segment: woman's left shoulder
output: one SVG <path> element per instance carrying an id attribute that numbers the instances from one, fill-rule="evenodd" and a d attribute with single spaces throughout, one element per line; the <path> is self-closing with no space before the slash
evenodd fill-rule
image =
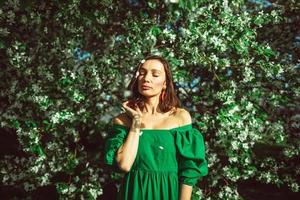
<path id="1" fill-rule="evenodd" d="M 178 108 L 180 109 L 177 109 L 176 115 L 178 120 L 181 122 L 181 125 L 185 125 L 190 124 L 192 123 L 192 119 L 190 114 L 189 111 L 183 108 Z"/>

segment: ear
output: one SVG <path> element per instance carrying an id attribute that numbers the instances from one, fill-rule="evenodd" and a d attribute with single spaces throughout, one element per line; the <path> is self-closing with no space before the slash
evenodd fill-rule
<path id="1" fill-rule="evenodd" d="M 164 81 L 163 88 L 164 89 L 166 89 L 167 85 L 166 87 L 166 81 Z"/>

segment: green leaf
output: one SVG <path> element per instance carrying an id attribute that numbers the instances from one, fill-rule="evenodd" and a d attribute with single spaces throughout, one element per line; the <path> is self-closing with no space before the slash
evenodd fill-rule
<path id="1" fill-rule="evenodd" d="M 56 182 L 56 188 L 59 193 L 65 193 L 65 191 L 67 191 L 69 187 L 67 183 L 62 182 L 58 182 L 57 184 Z"/>
<path id="2" fill-rule="evenodd" d="M 5 45 L 3 41 L 0 41 L 0 49 L 4 49 L 5 47 Z"/>
<path id="3" fill-rule="evenodd" d="M 66 77 L 61 79 L 58 81 L 58 83 L 61 87 L 65 87 L 70 85 L 74 82 L 72 80 Z"/>
<path id="4" fill-rule="evenodd" d="M 162 33 L 162 31 L 159 27 L 155 26 L 153 26 L 150 31 L 152 35 L 157 36 L 161 33 Z"/>
<path id="5" fill-rule="evenodd" d="M 11 120 L 11 124 L 14 128 L 18 129 L 20 126 L 20 124 L 18 120 L 17 119 L 13 119 Z"/>
<path id="6" fill-rule="evenodd" d="M 26 120 L 25 123 L 25 125 L 29 128 L 36 128 L 37 126 L 38 125 L 34 122 L 30 120 Z"/>
<path id="7" fill-rule="evenodd" d="M 32 152 L 40 156 L 45 156 L 45 153 L 43 149 L 40 145 L 32 145 L 30 148 L 31 152 Z"/>

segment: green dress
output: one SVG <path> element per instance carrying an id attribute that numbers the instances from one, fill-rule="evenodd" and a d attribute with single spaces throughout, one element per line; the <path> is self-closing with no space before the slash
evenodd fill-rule
<path id="1" fill-rule="evenodd" d="M 192 186 L 195 185 L 200 177 L 207 175 L 208 171 L 207 164 L 205 157 L 205 152 L 204 141 L 201 133 L 197 129 L 192 127 L 192 123 L 171 129 L 141 129 L 142 133 L 140 136 L 137 154 L 134 162 L 129 172 L 124 175 L 118 194 L 118 199 L 133 200 L 163 200 L 178 199 L 180 186 L 181 183 Z M 104 158 L 106 164 L 118 167 L 115 158 L 116 152 L 125 140 L 130 129 L 125 126 L 117 124 L 113 124 L 113 132 L 111 137 L 107 140 Z"/>

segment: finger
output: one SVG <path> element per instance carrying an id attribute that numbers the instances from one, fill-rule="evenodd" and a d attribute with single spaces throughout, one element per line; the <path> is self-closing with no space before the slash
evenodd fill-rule
<path id="1" fill-rule="evenodd" d="M 134 111 L 133 110 L 132 108 L 128 106 L 128 103 L 124 103 L 126 104 L 123 104 L 123 107 L 127 109 L 128 110 Z"/>
<path id="2" fill-rule="evenodd" d="M 129 107 L 125 107 L 125 108 L 129 114 L 134 115 L 132 114 L 136 113 L 136 111 Z"/>
<path id="3" fill-rule="evenodd" d="M 127 106 L 127 105 L 129 101 L 126 101 L 122 103 L 123 106 Z"/>
<path id="4" fill-rule="evenodd" d="M 121 110 L 124 112 L 126 112 L 126 110 L 122 105 Z"/>
<path id="5" fill-rule="evenodd" d="M 137 105 L 137 111 L 140 116 L 142 116 L 142 113 L 139 107 Z"/>
<path id="6" fill-rule="evenodd" d="M 123 103 L 123 107 L 125 108 L 129 115 L 133 116 L 133 115 L 137 113 L 135 110 L 128 106 L 128 101 L 127 101 Z"/>
<path id="7" fill-rule="evenodd" d="M 128 105 L 128 101 L 127 101 L 123 103 L 122 106 L 127 109 L 131 109 L 130 108 Z"/>
<path id="8" fill-rule="evenodd" d="M 129 106 L 129 103 L 131 102 L 127 101 L 123 103 L 123 106 L 128 108 L 132 108 Z"/>

